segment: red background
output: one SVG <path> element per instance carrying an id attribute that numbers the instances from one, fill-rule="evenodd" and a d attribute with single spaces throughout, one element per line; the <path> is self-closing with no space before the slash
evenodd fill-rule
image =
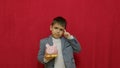
<path id="1" fill-rule="evenodd" d="M 49 35 L 50 34 L 49 27 L 51 22 L 54 17 L 58 16 L 62 16 L 66 18 L 68 22 L 67 31 L 76 36 L 81 44 L 82 48 L 82 49 L 81 53 L 77 54 L 75 54 L 75 57 L 77 68 L 120 68 L 120 0 L 0 0 L 0 68 L 43 68 L 43 65 L 37 61 L 37 55 L 39 47 L 39 40 Z"/>

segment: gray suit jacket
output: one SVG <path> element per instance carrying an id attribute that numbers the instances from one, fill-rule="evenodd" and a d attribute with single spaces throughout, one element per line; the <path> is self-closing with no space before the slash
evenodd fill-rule
<path id="1" fill-rule="evenodd" d="M 61 38 L 62 50 L 63 58 L 65 65 L 66 68 L 76 68 L 74 59 L 73 54 L 73 52 L 79 52 L 81 49 L 81 47 L 79 43 L 74 36 L 74 39 L 69 39 L 69 40 L 63 37 Z M 55 59 L 53 59 L 46 63 L 44 63 L 44 59 L 43 61 L 44 57 L 45 51 L 46 46 L 45 48 L 46 43 L 50 44 L 48 45 L 53 45 L 52 38 L 52 36 L 48 36 L 50 37 L 42 39 L 40 41 L 40 48 L 38 54 L 38 59 L 41 63 L 45 64 L 45 66 L 45 68 L 54 68 L 54 65 Z"/>

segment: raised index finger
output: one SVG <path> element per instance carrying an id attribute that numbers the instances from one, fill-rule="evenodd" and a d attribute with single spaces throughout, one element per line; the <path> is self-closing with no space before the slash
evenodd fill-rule
<path id="1" fill-rule="evenodd" d="M 66 29 L 64 29 L 65 34 L 66 33 Z"/>

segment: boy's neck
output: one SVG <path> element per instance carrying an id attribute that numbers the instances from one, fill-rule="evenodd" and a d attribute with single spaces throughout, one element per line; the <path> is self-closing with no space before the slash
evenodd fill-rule
<path id="1" fill-rule="evenodd" d="M 61 39 L 59 38 L 55 38 L 52 36 L 53 39 Z"/>
<path id="2" fill-rule="evenodd" d="M 51 35 L 52 38 L 57 39 L 61 39 L 61 37 L 57 38 L 55 38 L 55 37 Z"/>

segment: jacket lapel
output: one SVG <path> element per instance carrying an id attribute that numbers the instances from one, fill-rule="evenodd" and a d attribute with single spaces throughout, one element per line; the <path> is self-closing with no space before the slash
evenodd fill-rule
<path id="1" fill-rule="evenodd" d="M 63 51 L 65 47 L 64 43 L 65 41 L 64 37 L 61 38 L 61 43 L 62 51 Z"/>
<path id="2" fill-rule="evenodd" d="M 53 40 L 51 34 L 48 38 L 48 43 L 51 47 L 53 44 Z M 62 51 L 65 47 L 64 42 L 65 42 L 65 38 L 63 37 L 61 37 L 61 45 Z M 57 45 L 57 44 L 56 43 L 56 45 Z"/>
<path id="3" fill-rule="evenodd" d="M 48 43 L 51 47 L 53 44 L 53 42 L 51 34 L 48 38 Z"/>

